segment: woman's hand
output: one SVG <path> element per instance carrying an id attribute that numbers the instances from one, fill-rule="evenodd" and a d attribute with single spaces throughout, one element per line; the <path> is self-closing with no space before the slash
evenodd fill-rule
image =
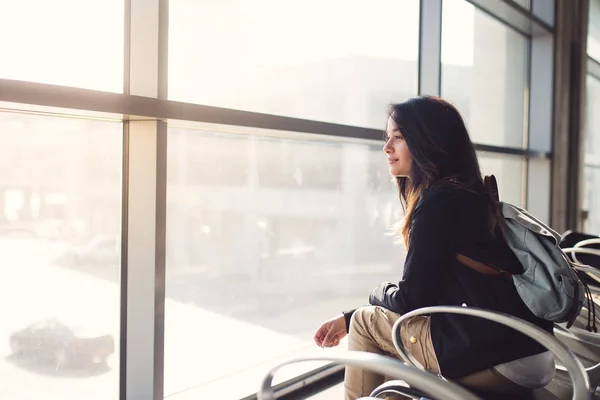
<path id="1" fill-rule="evenodd" d="M 333 347 L 337 346 L 342 338 L 346 336 L 346 324 L 344 315 L 342 314 L 331 319 L 323 323 L 314 336 L 314 340 L 317 345 L 321 347 Z"/>

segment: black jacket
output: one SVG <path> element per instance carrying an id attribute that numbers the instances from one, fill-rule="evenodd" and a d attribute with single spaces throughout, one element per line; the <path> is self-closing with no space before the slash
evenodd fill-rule
<path id="1" fill-rule="evenodd" d="M 487 205 L 483 197 L 453 185 L 439 183 L 424 191 L 415 209 L 413 223 L 409 238 L 409 247 L 404 268 L 403 279 L 397 284 L 385 282 L 374 289 L 369 298 L 370 305 L 377 305 L 401 314 L 423 307 L 439 305 L 464 305 L 488 309 L 513 315 L 530 322 L 552 333 L 553 323 L 534 316 L 521 300 L 511 280 L 480 274 L 456 261 L 456 254 L 461 254 L 478 261 L 495 265 L 511 273 L 522 273 L 522 266 L 501 238 L 499 231 L 491 233 L 486 215 Z M 543 352 L 544 348 L 531 339 L 507 327 L 475 317 L 445 314 L 431 314 L 431 329 L 432 341 L 442 374 L 450 380 L 509 361 Z M 345 313 L 348 326 L 353 311 Z"/>

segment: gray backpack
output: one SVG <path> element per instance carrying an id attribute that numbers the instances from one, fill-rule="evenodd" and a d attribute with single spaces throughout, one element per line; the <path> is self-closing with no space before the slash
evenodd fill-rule
<path id="1" fill-rule="evenodd" d="M 477 268 L 470 267 L 482 273 L 507 276 L 511 278 L 522 300 L 535 316 L 556 323 L 567 323 L 567 327 L 571 327 L 584 305 L 588 307 L 588 331 L 596 331 L 594 303 L 589 289 L 583 281 L 575 267 L 579 265 L 571 261 L 559 246 L 560 235 L 523 209 L 498 200 L 496 181 L 494 175 L 485 177 L 485 186 L 496 201 L 504 223 L 501 230 L 505 241 L 523 266 L 524 272 L 518 275 L 510 275 L 489 265 L 489 271 L 484 271 L 481 266 Z"/>
<path id="2" fill-rule="evenodd" d="M 559 247 L 560 235 L 524 210 L 508 203 L 500 202 L 501 209 L 505 224 L 504 239 L 524 268 L 523 274 L 511 276 L 521 298 L 534 315 L 540 318 L 558 323 L 566 322 L 568 327 L 572 325 L 583 307 L 587 297 L 587 287 L 579 276 L 570 259 Z"/>

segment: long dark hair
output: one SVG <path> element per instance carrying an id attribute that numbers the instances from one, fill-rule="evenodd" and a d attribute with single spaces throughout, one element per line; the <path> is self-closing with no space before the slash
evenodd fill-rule
<path id="1" fill-rule="evenodd" d="M 412 157 L 410 177 L 396 177 L 400 200 L 405 212 L 404 220 L 400 227 L 400 232 L 407 247 L 410 230 L 412 225 L 414 209 L 422 192 L 437 182 L 444 181 L 480 195 L 489 201 L 489 227 L 493 231 L 498 222 L 495 202 L 493 201 L 484 185 L 475 149 L 460 113 L 454 106 L 438 97 L 428 96 L 420 96 L 401 103 L 391 105 L 389 115 L 397 125 L 405 140 Z"/>

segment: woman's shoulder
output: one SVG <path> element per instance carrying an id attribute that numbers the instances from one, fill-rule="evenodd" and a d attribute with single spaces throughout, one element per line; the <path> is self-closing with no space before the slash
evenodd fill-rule
<path id="1" fill-rule="evenodd" d="M 418 205 L 423 206 L 427 205 L 428 206 L 435 204 L 467 204 L 472 205 L 475 203 L 481 203 L 482 197 L 476 193 L 460 186 L 449 182 L 436 182 L 424 191 L 421 195 Z"/>
<path id="2" fill-rule="evenodd" d="M 450 224 L 458 230 L 457 222 L 460 221 L 460 231 L 467 230 L 467 231 L 478 230 L 482 227 L 487 227 L 488 213 L 487 203 L 481 195 L 455 184 L 447 183 L 436 183 L 422 193 L 414 211 L 415 219 L 419 218 L 422 222 L 434 224 L 437 228 L 446 224 Z"/>

